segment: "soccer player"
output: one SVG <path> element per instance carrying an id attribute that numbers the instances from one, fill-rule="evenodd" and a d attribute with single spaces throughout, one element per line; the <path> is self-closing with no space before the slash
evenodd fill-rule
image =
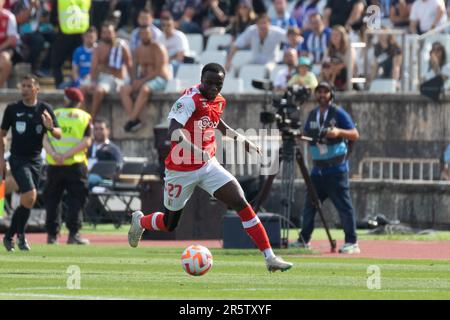
<path id="1" fill-rule="evenodd" d="M 258 147 L 229 127 L 221 118 L 227 101 L 220 93 L 224 82 L 225 70 L 221 65 L 214 63 L 209 63 L 202 69 L 201 78 L 201 84 L 186 90 L 183 95 L 173 105 L 168 117 L 170 122 L 168 133 L 171 138 L 171 150 L 165 161 L 165 182 L 164 197 L 165 213 L 155 212 L 145 216 L 141 211 L 137 211 L 132 214 L 132 221 L 128 236 L 128 240 L 131 247 L 137 247 L 144 230 L 170 232 L 176 228 L 183 209 L 194 190 L 198 186 L 229 206 L 237 212 L 242 221 L 243 227 L 265 257 L 267 269 L 271 272 L 279 270 L 284 271 L 292 267 L 292 263 L 286 262 L 281 258 L 274 255 L 265 229 L 254 211 L 245 198 L 244 193 L 236 178 L 223 168 L 214 156 L 216 148 L 214 129 L 218 128 L 223 134 L 235 139 L 240 138 L 245 140 L 246 151 L 255 150 L 259 152 Z M 197 142 L 198 138 L 200 134 L 201 140 Z"/>
<path id="2" fill-rule="evenodd" d="M 21 80 L 21 88 L 22 100 L 8 105 L 4 112 L 0 132 L 0 177 L 6 168 L 4 156 L 7 132 L 11 128 L 12 132 L 11 147 L 9 161 L 12 175 L 19 186 L 20 196 L 20 204 L 14 212 L 9 229 L 5 232 L 3 243 L 7 251 L 14 251 L 15 246 L 13 238 L 17 233 L 18 245 L 19 249 L 23 251 L 29 251 L 30 247 L 25 237 L 25 228 L 28 218 L 37 198 L 37 189 L 42 168 L 41 152 L 43 147 L 43 136 L 48 133 L 57 139 L 61 139 L 61 129 L 58 125 L 55 115 L 50 105 L 38 100 L 39 86 L 38 80 L 34 76 L 28 75 Z"/>

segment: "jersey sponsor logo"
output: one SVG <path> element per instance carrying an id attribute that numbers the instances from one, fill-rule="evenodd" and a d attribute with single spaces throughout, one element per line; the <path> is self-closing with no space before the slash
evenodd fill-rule
<path id="1" fill-rule="evenodd" d="M 33 116 L 33 114 L 27 114 L 28 118 L 32 118 Z"/>
<path id="2" fill-rule="evenodd" d="M 16 113 L 16 114 L 17 117 L 21 117 L 26 113 L 22 112 L 20 113 Z"/>
<path id="3" fill-rule="evenodd" d="M 35 129 L 36 129 L 36 133 L 39 134 L 41 134 L 43 131 L 43 127 L 40 123 L 39 125 L 37 125 Z"/>
<path id="4" fill-rule="evenodd" d="M 23 134 L 26 130 L 26 122 L 21 121 L 17 121 L 16 124 L 16 130 L 19 134 Z"/>
<path id="5" fill-rule="evenodd" d="M 173 112 L 176 113 L 181 113 L 184 107 L 184 106 L 181 102 L 177 102 L 174 106 L 173 108 Z"/>
<path id="6" fill-rule="evenodd" d="M 208 128 L 217 128 L 219 122 L 218 121 L 216 122 L 212 121 L 208 116 L 204 116 L 200 118 L 201 119 L 197 121 L 198 127 L 203 130 L 207 129 Z"/>

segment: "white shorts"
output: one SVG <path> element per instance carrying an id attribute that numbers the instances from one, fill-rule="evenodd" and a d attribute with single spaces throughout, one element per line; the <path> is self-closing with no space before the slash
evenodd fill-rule
<path id="1" fill-rule="evenodd" d="M 175 171 L 166 169 L 165 172 L 164 204 L 167 209 L 173 211 L 178 211 L 184 208 L 184 207 L 194 191 L 195 187 L 198 186 L 213 196 L 215 191 L 229 182 L 237 179 L 223 167 L 222 167 L 215 157 L 210 160 L 200 169 L 193 171 Z"/>
<path id="2" fill-rule="evenodd" d="M 118 91 L 123 84 L 124 84 L 124 80 L 118 78 L 110 74 L 102 73 L 100 73 L 98 77 L 98 81 L 97 82 L 99 87 L 101 87 L 106 93 L 110 93 L 112 91 Z"/>

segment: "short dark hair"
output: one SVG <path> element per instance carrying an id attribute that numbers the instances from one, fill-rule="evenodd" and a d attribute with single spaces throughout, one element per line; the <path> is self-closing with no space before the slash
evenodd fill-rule
<path id="1" fill-rule="evenodd" d="M 23 76 L 21 80 L 23 81 L 24 80 L 29 80 L 33 82 L 37 87 L 40 87 L 40 85 L 39 81 L 37 77 L 31 74 L 26 74 L 28 75 Z"/>
<path id="2" fill-rule="evenodd" d="M 153 11 L 151 9 L 147 8 L 144 8 L 138 11 L 140 12 L 138 14 L 144 13 L 145 14 L 149 14 L 153 16 Z"/>
<path id="3" fill-rule="evenodd" d="M 107 20 L 102 23 L 102 28 L 105 27 L 107 28 L 111 26 L 115 29 L 116 26 L 114 22 L 110 20 Z"/>
<path id="4" fill-rule="evenodd" d="M 266 13 L 268 12 L 263 12 L 259 14 L 258 14 L 256 18 L 256 20 L 257 22 L 263 19 L 265 19 L 269 21 L 270 23 L 270 18 L 268 14 Z"/>
<path id="5" fill-rule="evenodd" d="M 96 123 L 105 124 L 106 128 L 110 129 L 109 121 L 104 118 L 100 117 L 98 117 L 94 119 L 94 124 Z"/>
<path id="6" fill-rule="evenodd" d="M 204 75 L 207 71 L 208 71 L 216 73 L 223 73 L 225 77 L 225 70 L 223 66 L 217 63 L 207 63 L 203 68 L 201 74 L 202 79 Z"/>
<path id="7" fill-rule="evenodd" d="M 98 31 L 96 27 L 94 26 L 90 26 L 86 32 L 85 31 L 85 35 L 87 33 L 98 33 Z"/>

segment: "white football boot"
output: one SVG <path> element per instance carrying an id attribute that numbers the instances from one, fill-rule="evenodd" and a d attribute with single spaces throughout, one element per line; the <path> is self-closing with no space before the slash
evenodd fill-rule
<path id="1" fill-rule="evenodd" d="M 132 218 L 130 228 L 128 234 L 128 241 L 130 246 L 134 248 L 137 247 L 140 240 L 145 229 L 141 227 L 140 221 L 141 219 L 144 215 L 141 211 L 136 211 L 132 213 Z"/>
<path id="2" fill-rule="evenodd" d="M 273 256 L 273 257 L 266 259 L 266 266 L 269 272 L 274 272 L 278 270 L 282 271 L 283 272 L 289 270 L 293 265 L 292 263 L 284 261 L 281 257 Z"/>

